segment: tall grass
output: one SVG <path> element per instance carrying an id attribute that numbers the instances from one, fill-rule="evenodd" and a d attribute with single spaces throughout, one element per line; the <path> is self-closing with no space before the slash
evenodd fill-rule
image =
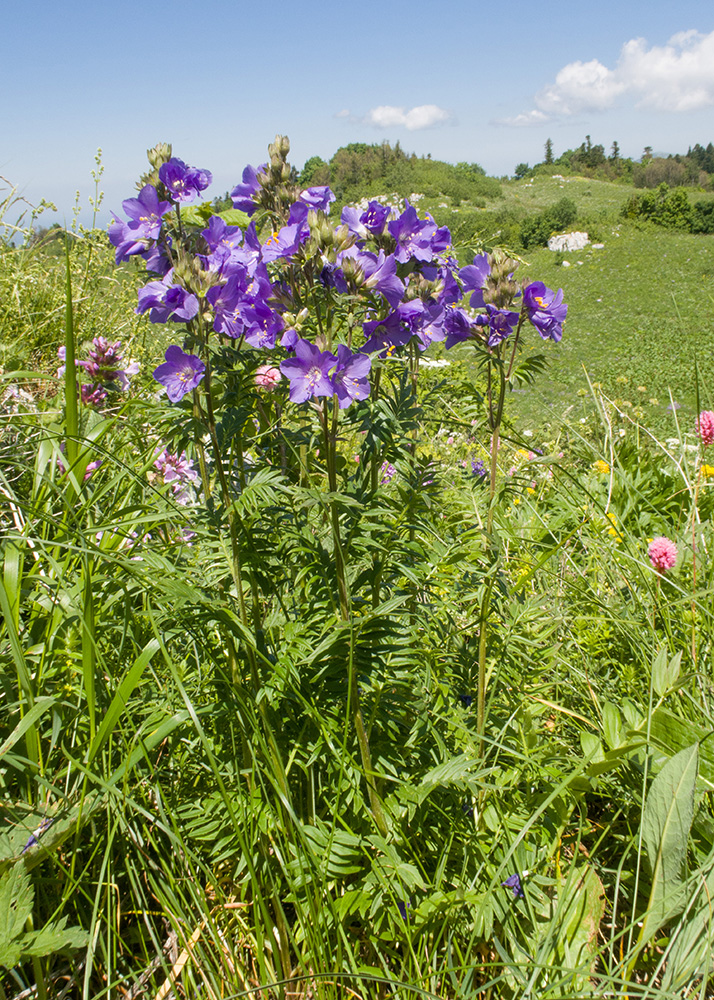
<path id="1" fill-rule="evenodd" d="M 419 375 L 424 389 L 411 393 L 411 372 L 384 366 L 380 398 L 368 414 L 345 424 L 327 468 L 324 451 L 300 474 L 283 472 L 280 449 L 264 442 L 278 430 L 274 410 L 255 431 L 237 414 L 251 462 L 225 463 L 230 504 L 220 505 L 220 489 L 178 504 L 153 460 L 159 445 L 187 449 L 195 435 L 192 411 L 170 432 L 168 420 L 140 390 L 101 415 L 77 404 L 71 353 L 96 328 L 78 305 L 82 243 L 69 243 L 64 330 L 68 372 L 62 393 L 53 377 L 2 375 L 1 522 L 0 890 L 16 906 L 20 873 L 31 890 L 31 923 L 14 928 L 15 956 L 0 923 L 0 982 L 6 996 L 316 996 L 558 998 L 707 996 L 712 926 L 711 489 L 691 421 L 662 442 L 614 400 L 585 384 L 592 416 L 588 425 L 554 421 L 540 453 L 523 448 L 530 440 L 507 417 L 492 494 L 469 460 L 486 454 L 488 427 L 461 366 Z M 321 428 L 306 419 L 284 428 L 287 469 L 316 446 Z M 648 563 L 648 538 L 666 533 L 680 551 L 675 570 L 660 578 Z M 354 452 L 372 447 L 397 473 L 375 487 L 369 462 L 354 463 Z M 371 755 L 368 767 L 356 739 L 348 676 L 356 686 Z M 351 603 L 346 615 L 334 550 L 340 544 L 348 555 L 342 583 Z M 478 718 L 479 646 L 485 634 L 483 718 Z M 90 270 L 88 295 L 99 294 L 103 276 Z M 219 477 L 214 461 L 206 469 L 210 489 Z"/>

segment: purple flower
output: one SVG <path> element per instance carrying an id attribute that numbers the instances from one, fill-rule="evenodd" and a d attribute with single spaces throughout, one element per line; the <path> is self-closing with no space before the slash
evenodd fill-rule
<path id="1" fill-rule="evenodd" d="M 388 224 L 389 231 L 397 243 L 397 249 L 395 255 L 398 262 L 405 263 L 412 258 L 427 262 L 432 260 L 434 253 L 432 241 L 438 231 L 434 222 L 429 220 L 420 220 L 415 209 L 410 204 L 399 217 Z"/>
<path id="2" fill-rule="evenodd" d="M 448 309 L 443 323 L 447 333 L 445 347 L 449 349 L 458 344 L 475 337 L 480 326 L 484 325 L 487 321 L 485 316 L 479 316 L 474 319 L 464 310 L 459 308 Z"/>
<path id="3" fill-rule="evenodd" d="M 524 898 L 524 893 L 521 885 L 520 876 L 518 873 L 514 873 L 501 883 L 502 886 L 512 889 L 513 894 L 515 898 Z"/>
<path id="4" fill-rule="evenodd" d="M 319 186 L 306 189 L 301 192 L 299 199 L 312 209 L 321 210 L 328 213 L 330 204 L 336 200 L 335 195 L 328 186 Z"/>
<path id="5" fill-rule="evenodd" d="M 366 210 L 360 217 L 360 221 L 371 234 L 375 235 L 379 235 L 383 232 L 390 213 L 390 208 L 375 201 L 370 201 Z"/>
<path id="6" fill-rule="evenodd" d="M 257 210 L 258 204 L 254 197 L 259 190 L 261 186 L 258 180 L 258 174 L 262 174 L 267 169 L 267 164 L 263 164 L 256 169 L 249 165 L 245 167 L 242 176 L 243 183 L 236 186 L 231 193 L 233 207 L 244 212 L 250 216 Z"/>
<path id="7" fill-rule="evenodd" d="M 487 470 L 484 462 L 482 459 L 474 460 L 472 458 L 471 462 L 472 474 L 476 477 L 480 479 L 484 478 L 487 474 Z"/>
<path id="8" fill-rule="evenodd" d="M 154 466 L 162 477 L 165 484 L 170 484 L 175 501 L 182 505 L 188 504 L 192 499 L 191 486 L 198 481 L 198 473 L 193 467 L 192 461 L 186 457 L 184 453 L 172 454 L 165 449 L 155 455 Z"/>
<path id="9" fill-rule="evenodd" d="M 333 396 L 335 389 L 332 380 L 328 374 L 338 359 L 329 352 L 321 352 L 318 347 L 305 340 L 299 340 L 295 346 L 295 357 L 281 361 L 280 372 L 290 380 L 290 400 L 301 404 L 313 396 Z"/>
<path id="10" fill-rule="evenodd" d="M 39 838 L 51 827 L 54 822 L 54 819 L 49 817 L 44 817 L 28 839 L 21 851 L 22 855 L 39 843 Z"/>
<path id="11" fill-rule="evenodd" d="M 186 203 L 193 201 L 198 194 L 209 186 L 212 181 L 212 175 L 210 171 L 189 167 L 181 159 L 173 157 L 166 163 L 162 164 L 159 170 L 159 178 L 175 201 Z"/>
<path id="12" fill-rule="evenodd" d="M 411 903 L 408 899 L 407 901 L 397 900 L 397 907 L 401 917 L 405 921 L 407 921 L 408 917 L 407 909 L 411 909 Z"/>
<path id="13" fill-rule="evenodd" d="M 340 408 L 346 408 L 352 401 L 365 399 L 370 393 L 370 385 L 367 376 L 371 367 L 371 359 L 365 354 L 361 353 L 353 354 L 347 346 L 340 344 L 337 349 L 337 364 L 332 377 L 334 389 L 338 397 Z"/>
<path id="14" fill-rule="evenodd" d="M 473 264 L 462 268 L 459 272 L 459 276 L 463 284 L 464 292 L 473 292 L 469 304 L 474 308 L 484 307 L 483 291 L 487 278 L 491 272 L 491 266 L 487 254 L 483 253 L 474 257 Z"/>
<path id="15" fill-rule="evenodd" d="M 298 250 L 304 238 L 308 237 L 308 233 L 303 231 L 300 222 L 280 228 L 280 231 L 273 232 L 266 242 L 262 245 L 262 259 L 267 263 L 281 258 L 290 256 Z"/>
<path id="16" fill-rule="evenodd" d="M 153 373 L 153 377 L 165 386 L 168 398 L 172 402 L 178 402 L 188 393 L 197 387 L 205 375 L 205 365 L 200 358 L 194 355 L 184 353 L 180 347 L 173 345 L 165 351 L 165 363 L 157 367 Z"/>
<path id="17" fill-rule="evenodd" d="M 101 385 L 94 385 L 82 384 L 80 387 L 80 398 L 83 405 L 98 407 L 102 406 L 108 398 L 108 394 L 105 388 Z"/>
<path id="18" fill-rule="evenodd" d="M 172 207 L 168 201 L 160 202 L 155 188 L 147 183 L 137 197 L 125 200 L 121 205 L 131 220 L 126 224 L 115 215 L 109 226 L 109 240 L 117 249 L 115 259 L 117 264 L 129 256 L 145 253 L 149 248 L 151 242 L 157 240 L 160 234 L 162 217 Z"/>
<path id="19" fill-rule="evenodd" d="M 566 318 L 568 307 L 563 302 L 563 293 L 561 288 L 557 293 L 546 287 L 543 282 L 534 282 L 525 288 L 523 294 L 523 300 L 530 321 L 538 331 L 543 339 L 551 339 L 557 342 L 562 339 L 562 325 Z"/>
<path id="20" fill-rule="evenodd" d="M 241 308 L 240 312 L 244 325 L 244 334 L 246 342 L 255 348 L 271 348 L 275 347 L 277 335 L 284 329 L 284 323 L 279 314 L 262 301 L 256 300 L 255 302 L 248 304 Z"/>
<path id="21" fill-rule="evenodd" d="M 431 299 L 424 300 L 420 298 L 416 298 L 401 304 L 397 307 L 396 312 L 400 320 L 407 328 L 412 336 L 417 336 L 419 349 L 423 351 L 433 342 L 443 340 L 445 336 L 444 324 L 445 316 L 445 311 L 439 303 Z"/>
<path id="22" fill-rule="evenodd" d="M 376 235 L 382 235 L 390 213 L 390 208 L 372 200 L 368 205 L 367 210 L 361 213 L 358 207 L 352 206 L 345 206 L 342 211 L 341 222 L 348 227 L 349 231 L 362 239 L 366 238 L 369 234 Z"/>
<path id="23" fill-rule="evenodd" d="M 490 303 L 486 305 L 488 317 L 488 324 L 489 330 L 487 342 L 489 347 L 497 346 L 511 334 L 519 319 L 519 313 L 497 308 Z"/>
<path id="24" fill-rule="evenodd" d="M 381 293 L 392 308 L 396 308 L 401 301 L 405 291 L 404 283 L 397 275 L 397 261 L 395 255 L 385 256 L 384 250 L 380 250 L 378 255 L 352 247 L 339 255 L 340 264 L 351 261 L 354 284 L 355 288 Z"/>
<path id="25" fill-rule="evenodd" d="M 363 352 L 372 353 L 379 351 L 381 357 L 391 356 L 395 349 L 406 344 L 412 336 L 411 330 L 403 325 L 397 312 L 393 311 L 388 314 L 386 318 L 379 320 L 363 322 L 363 329 L 367 339 L 362 348 Z"/>
<path id="26" fill-rule="evenodd" d="M 380 479 L 380 485 L 387 485 L 394 477 L 397 471 L 394 465 L 386 461 L 382 465 L 380 469 L 381 478 Z"/>
<path id="27" fill-rule="evenodd" d="M 226 247 L 229 251 L 241 245 L 243 240 L 243 232 L 239 226 L 230 227 L 221 217 L 213 215 L 210 219 L 207 227 L 201 232 L 211 252 L 213 252 L 220 247 Z"/>
<path id="28" fill-rule="evenodd" d="M 164 323 L 170 320 L 178 322 L 186 322 L 196 316 L 199 306 L 197 297 L 181 286 L 172 284 L 172 272 L 170 272 L 160 281 L 150 282 L 138 292 L 139 304 L 135 312 L 141 314 L 150 309 L 149 317 L 151 322 L 158 323 Z"/>
<path id="29" fill-rule="evenodd" d="M 348 292 L 348 288 L 343 271 L 337 264 L 326 261 L 319 275 L 319 280 L 322 285 L 327 288 L 334 288 L 339 294 L 344 294 Z"/>

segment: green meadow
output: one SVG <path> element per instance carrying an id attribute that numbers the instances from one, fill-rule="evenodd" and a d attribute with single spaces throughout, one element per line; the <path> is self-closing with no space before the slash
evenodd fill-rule
<path id="1" fill-rule="evenodd" d="M 631 185 L 575 175 L 496 181 L 471 163 L 454 167 L 359 143 L 293 171 L 286 138 L 277 136 L 266 166 L 233 200 L 254 212 L 254 231 L 229 198 L 187 204 L 208 182 L 161 145 L 151 150 L 140 196 L 108 233 L 95 226 L 43 230 L 8 190 L 0 193 L 0 727 L 0 1000 L 98 998 L 546 1000 L 704 998 L 712 995 L 714 860 L 714 530 L 714 238 L 623 216 Z M 472 324 L 455 347 L 437 340 L 424 353 L 388 319 L 397 302 L 433 309 L 448 280 L 425 267 L 445 254 L 427 211 L 450 232 L 462 268 L 484 251 L 478 281 L 459 271 L 461 304 L 478 288 L 512 314 L 507 332 L 450 311 L 450 322 Z M 360 235 L 374 256 L 358 258 L 335 210 L 359 200 L 411 196 L 420 219 L 394 208 L 404 226 Z M 554 253 L 530 241 L 547 229 L 553 211 L 592 239 L 581 251 Z M 329 216 L 324 211 L 328 182 L 338 195 Z M 712 194 L 688 189 L 691 204 Z"/>

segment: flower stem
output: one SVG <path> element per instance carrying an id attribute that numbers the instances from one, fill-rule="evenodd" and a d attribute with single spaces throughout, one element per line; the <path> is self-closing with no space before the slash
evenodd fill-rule
<path id="1" fill-rule="evenodd" d="M 321 409 L 321 421 L 325 444 L 329 491 L 331 495 L 329 505 L 341 621 L 351 625 L 350 603 L 344 555 L 340 534 L 339 515 L 335 499 L 337 488 L 336 461 L 336 443 L 339 411 L 337 397 L 333 395 L 333 409 L 331 427 L 326 404 Z M 382 804 L 376 787 L 369 740 L 362 712 L 352 630 L 350 628 L 350 642 L 348 668 L 348 702 L 350 715 L 356 732 L 362 765 L 367 785 L 371 812 L 381 835 L 387 837 L 388 830 Z"/>

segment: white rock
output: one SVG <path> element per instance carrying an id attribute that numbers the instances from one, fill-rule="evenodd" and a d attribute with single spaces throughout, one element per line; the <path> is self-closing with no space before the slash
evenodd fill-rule
<path id="1" fill-rule="evenodd" d="M 563 261 L 561 266 L 565 268 L 567 268 L 571 267 L 571 263 L 570 262 L 566 260 L 567 261 Z"/>
<path id="2" fill-rule="evenodd" d="M 548 242 L 548 249 L 552 251 L 571 251 L 583 249 L 590 241 L 587 233 L 578 231 L 551 237 Z"/>
<path id="3" fill-rule="evenodd" d="M 592 244 L 591 245 L 592 249 L 600 249 L 604 248 L 604 244 L 602 243 L 594 243 Z"/>

